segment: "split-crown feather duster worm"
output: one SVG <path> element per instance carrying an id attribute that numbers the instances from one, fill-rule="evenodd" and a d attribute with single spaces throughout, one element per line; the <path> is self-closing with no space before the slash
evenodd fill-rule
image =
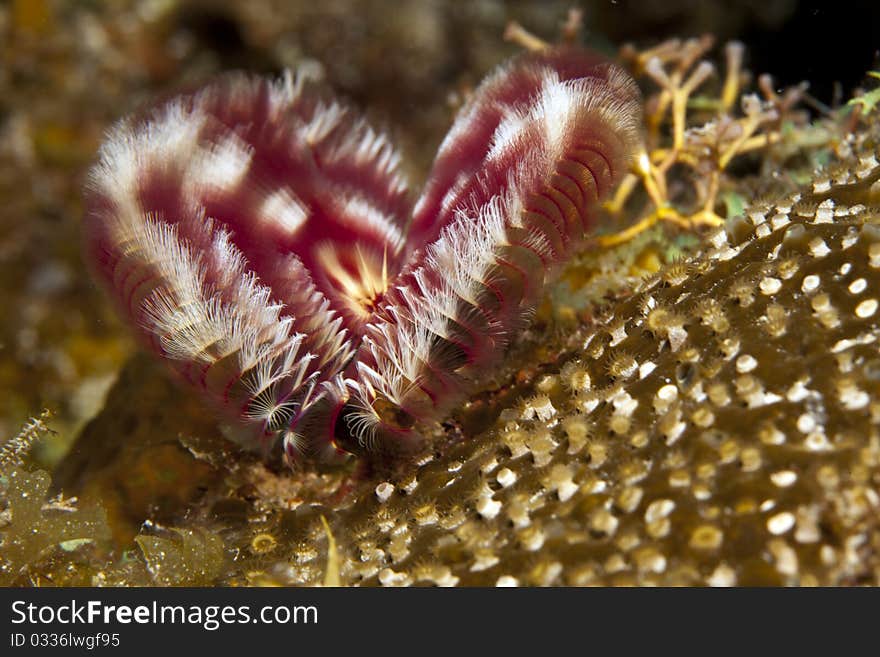
<path id="1" fill-rule="evenodd" d="M 326 459 L 371 448 L 400 451 L 419 441 L 419 424 L 443 418 L 479 379 L 479 373 L 497 363 L 536 303 L 547 278 L 581 246 L 593 222 L 596 202 L 611 190 L 627 167 L 638 140 L 640 101 L 635 84 L 623 70 L 589 52 L 566 46 L 523 55 L 490 75 L 468 100 L 442 144 L 421 195 L 414 204 L 395 149 L 384 135 L 328 94 L 307 73 L 286 74 L 278 82 L 234 74 L 117 125 L 104 144 L 87 189 L 87 256 L 120 310 L 153 351 L 232 418 L 251 441 L 266 443 L 280 436 L 291 459 L 307 456 Z"/>

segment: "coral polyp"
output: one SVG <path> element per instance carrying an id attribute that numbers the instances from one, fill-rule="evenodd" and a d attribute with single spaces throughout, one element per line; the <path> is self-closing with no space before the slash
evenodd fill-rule
<path id="1" fill-rule="evenodd" d="M 492 74 L 473 94 L 442 143 L 421 197 L 414 204 L 391 141 L 330 95 L 304 70 L 274 81 L 234 74 L 121 123 L 109 135 L 90 178 L 86 229 L 88 256 L 123 315 L 152 349 L 238 423 L 246 441 L 267 444 L 280 437 L 293 461 L 305 456 L 323 459 L 375 447 L 397 453 L 419 443 L 419 425 L 442 418 L 508 347 L 516 330 L 523 326 L 548 277 L 581 246 L 591 226 L 596 202 L 610 191 L 625 172 L 638 139 L 640 95 L 626 72 L 591 53 L 567 46 L 526 54 Z"/>

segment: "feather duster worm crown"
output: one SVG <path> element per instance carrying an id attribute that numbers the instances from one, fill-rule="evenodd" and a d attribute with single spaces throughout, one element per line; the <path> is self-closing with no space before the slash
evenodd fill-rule
<path id="1" fill-rule="evenodd" d="M 117 125 L 102 147 L 87 190 L 86 254 L 122 313 L 155 353 L 235 420 L 248 439 L 264 443 L 281 435 L 289 457 L 328 457 L 375 447 L 400 451 L 418 440 L 418 425 L 442 418 L 504 351 L 538 299 L 546 278 L 578 248 L 591 225 L 595 204 L 622 176 L 637 141 L 640 109 L 638 90 L 625 72 L 593 54 L 573 48 L 556 48 L 521 56 L 489 76 L 473 94 L 442 143 L 421 196 L 413 203 L 391 142 L 351 110 L 329 96 L 305 73 L 287 74 L 276 82 L 235 74 Z"/>

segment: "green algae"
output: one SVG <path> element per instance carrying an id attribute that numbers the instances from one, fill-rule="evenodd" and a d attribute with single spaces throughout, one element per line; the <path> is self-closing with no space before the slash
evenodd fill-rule
<path id="1" fill-rule="evenodd" d="M 174 536 L 168 537 L 140 534 L 134 539 L 142 552 L 153 583 L 165 586 L 183 585 L 192 586 L 207 585 L 216 581 L 222 574 L 225 564 L 225 553 L 222 538 L 207 531 L 198 529 L 172 529 Z"/>
<path id="2" fill-rule="evenodd" d="M 98 543 L 106 543 L 109 533 L 105 515 L 99 505 L 83 510 L 76 508 L 75 499 L 49 495 L 50 477 L 45 471 L 27 468 L 25 461 L 33 446 L 52 430 L 47 425 L 50 414 L 46 411 L 39 417 L 33 418 L 14 436 L 0 444 L 0 586 L 8 586 L 16 583 L 52 581 L 45 566 L 53 557 L 64 556 L 62 560 L 77 563 L 85 549 L 99 547 Z"/>

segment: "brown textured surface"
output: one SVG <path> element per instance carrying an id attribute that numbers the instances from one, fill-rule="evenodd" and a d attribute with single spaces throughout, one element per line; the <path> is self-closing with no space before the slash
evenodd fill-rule
<path id="1" fill-rule="evenodd" d="M 536 395 L 505 411 L 494 427 L 479 438 L 459 445 L 393 484 L 393 492 L 383 504 L 375 494 L 363 494 L 351 508 L 334 513 L 331 525 L 343 556 L 342 578 L 347 583 L 522 584 L 863 584 L 880 582 L 880 497 L 880 449 L 876 305 L 880 281 L 880 233 L 877 213 L 826 201 L 834 192 L 755 210 L 725 243 L 721 232 L 710 255 L 661 274 L 589 333 L 579 354 L 538 382 Z M 304 583 L 317 581 L 323 560 L 301 548 L 279 578 Z M 300 522 L 317 538 L 316 521 Z"/>
<path id="2" fill-rule="evenodd" d="M 382 505 L 371 501 L 351 515 L 369 514 L 374 521 L 353 536 L 351 571 L 386 583 L 451 578 L 462 584 L 493 584 L 510 577 L 523 584 L 810 584 L 852 584 L 878 581 L 880 443 L 875 313 L 880 232 L 861 223 L 878 216 L 844 216 L 830 224 L 807 223 L 792 214 L 793 224 L 689 264 L 683 281 L 667 273 L 630 301 L 614 308 L 612 316 L 585 341 L 584 354 L 538 384 L 539 394 L 509 412 L 486 436 L 419 470 L 413 490 Z M 782 224 L 778 206 L 767 211 L 767 220 Z M 814 290 L 809 282 L 814 274 L 825 280 Z M 391 563 L 368 557 L 380 549 Z M 821 256 L 820 239 L 831 251 Z M 340 518 L 338 528 L 354 524 Z"/>

